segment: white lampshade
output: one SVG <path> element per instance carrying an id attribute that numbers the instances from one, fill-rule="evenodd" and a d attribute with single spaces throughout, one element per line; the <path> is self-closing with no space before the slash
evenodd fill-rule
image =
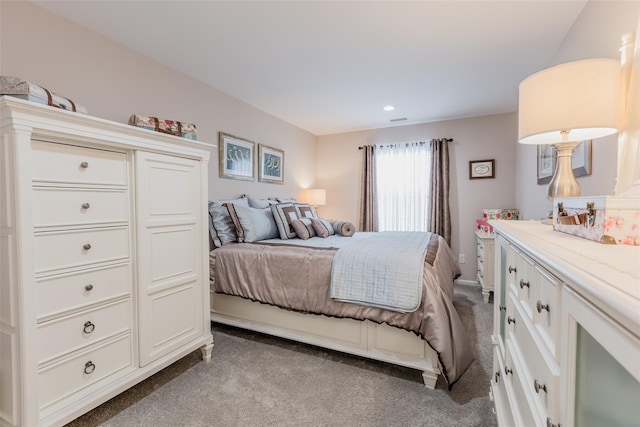
<path id="1" fill-rule="evenodd" d="M 588 59 L 564 64 L 541 71 L 526 78 L 519 86 L 519 123 L 518 142 L 525 144 L 552 144 L 564 141 L 580 141 L 598 138 L 617 132 L 619 108 L 619 83 L 621 68 L 620 61 L 612 59 Z M 563 140 L 560 131 L 569 131 Z"/>
<path id="2" fill-rule="evenodd" d="M 307 203 L 314 206 L 321 206 L 326 204 L 326 189 L 309 189 L 304 191 L 304 198 Z"/>

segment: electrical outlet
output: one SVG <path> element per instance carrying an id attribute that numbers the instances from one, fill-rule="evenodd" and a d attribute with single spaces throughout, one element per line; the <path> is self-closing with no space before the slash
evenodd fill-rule
<path id="1" fill-rule="evenodd" d="M 465 254 L 461 253 L 459 255 L 459 264 L 465 264 L 466 262 L 466 258 Z"/>

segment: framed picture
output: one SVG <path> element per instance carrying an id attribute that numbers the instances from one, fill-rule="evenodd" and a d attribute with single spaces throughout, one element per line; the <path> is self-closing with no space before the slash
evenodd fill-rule
<path id="1" fill-rule="evenodd" d="M 555 160 L 555 148 L 551 145 L 537 145 L 537 185 L 550 183 L 555 169 L 556 158 Z M 574 149 L 572 157 L 572 167 L 575 177 L 590 175 L 592 172 L 592 140 L 585 140 Z"/>
<path id="2" fill-rule="evenodd" d="M 219 134 L 219 176 L 225 178 L 251 181 L 255 181 L 254 166 L 254 159 L 255 143 L 251 141 L 221 132 Z"/>
<path id="3" fill-rule="evenodd" d="M 261 182 L 284 184 L 284 151 L 261 144 L 259 144 L 258 164 L 259 168 L 258 180 Z"/>
<path id="4" fill-rule="evenodd" d="M 548 184 L 551 180 L 554 172 L 555 162 L 555 148 L 551 145 L 537 145 L 537 185 Z"/>
<path id="5" fill-rule="evenodd" d="M 476 179 L 495 178 L 495 159 L 491 159 L 489 160 L 477 160 L 469 162 L 469 179 Z"/>
<path id="6" fill-rule="evenodd" d="M 592 163 L 592 140 L 585 140 L 578 146 L 574 149 L 572 157 L 572 167 L 574 174 L 574 176 L 578 177 L 582 176 L 591 175 Z"/>

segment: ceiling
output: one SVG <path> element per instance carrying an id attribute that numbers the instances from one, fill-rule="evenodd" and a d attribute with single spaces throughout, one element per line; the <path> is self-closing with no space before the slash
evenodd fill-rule
<path id="1" fill-rule="evenodd" d="M 517 109 L 518 85 L 523 78 L 546 67 L 585 5 L 586 1 L 332 1 L 35 1 L 48 10 L 87 27 L 136 51 L 283 120 L 317 135 L 511 112 Z M 385 112 L 383 107 L 389 104 L 396 106 L 395 111 Z"/>

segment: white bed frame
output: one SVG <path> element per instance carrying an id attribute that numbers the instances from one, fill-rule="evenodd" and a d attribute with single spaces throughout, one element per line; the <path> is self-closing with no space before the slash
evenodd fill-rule
<path id="1" fill-rule="evenodd" d="M 377 324 L 373 322 L 329 317 L 321 315 L 304 314 L 287 310 L 237 297 L 215 293 L 211 287 L 211 320 L 217 322 L 292 340 L 398 365 L 421 370 L 424 383 L 427 388 L 434 389 L 439 375 L 441 371 L 436 353 L 426 342 L 413 333 L 383 324 Z"/>

